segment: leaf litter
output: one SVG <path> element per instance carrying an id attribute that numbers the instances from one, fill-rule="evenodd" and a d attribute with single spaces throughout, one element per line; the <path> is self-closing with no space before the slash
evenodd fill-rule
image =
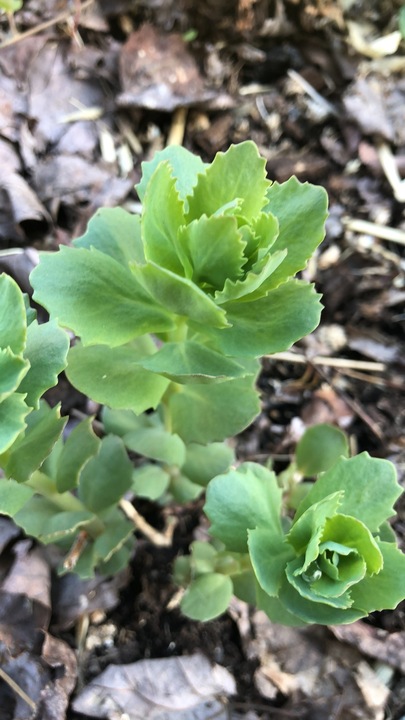
<path id="1" fill-rule="evenodd" d="M 292 351 L 304 358 L 304 365 L 289 359 L 266 359 L 261 380 L 263 411 L 254 426 L 237 440 L 239 459 L 272 458 L 283 467 L 304 427 L 327 420 L 347 429 L 354 447 L 394 461 L 401 477 L 405 469 L 403 377 L 405 299 L 403 246 L 380 234 L 386 230 L 405 231 L 401 184 L 404 173 L 404 49 L 395 24 L 400 4 L 392 0 L 365 3 L 294 0 L 201 3 L 151 0 L 91 3 L 81 13 L 78 2 L 68 9 L 57 0 L 44 3 L 28 0 L 14 18 L 19 31 L 34 30 L 34 35 L 0 48 L 0 133 L 1 179 L 0 250 L 15 253 L 0 256 L 1 267 L 16 275 L 24 290 L 36 250 L 54 248 L 81 233 L 97 206 L 121 204 L 137 210 L 134 184 L 139 180 L 140 162 L 165 145 L 176 117 L 185 146 L 211 160 L 216 151 L 251 137 L 267 157 L 270 177 L 283 181 L 292 173 L 325 186 L 330 194 L 331 214 L 325 243 L 306 273 L 324 294 L 325 311 L 320 331 Z M 299 630 L 274 626 L 263 616 L 240 606 L 218 621 L 203 627 L 166 608 L 175 591 L 170 579 L 172 558 L 185 551 L 199 527 L 199 504 L 177 510 L 180 520 L 172 549 L 158 553 L 140 542 L 130 573 L 113 580 L 101 579 L 85 584 L 67 576 L 56 581 L 53 575 L 54 559 L 20 538 L 11 522 L 1 526 L 0 583 L 0 667 L 23 694 L 1 677 L 0 702 L 4 719 L 37 718 L 140 717 L 136 702 L 154 718 L 179 717 L 181 703 L 191 702 L 183 717 L 226 717 L 252 719 L 272 717 L 347 718 L 400 718 L 404 712 L 403 607 L 346 627 Z M 67 411 L 91 414 L 95 408 L 65 385 L 63 400 Z M 127 690 L 131 708 L 125 711 L 105 672 Z M 405 539 L 405 501 L 398 501 L 395 529 Z M 144 674 L 153 683 L 148 705 L 136 689 Z M 160 511 L 151 503 L 144 510 L 152 524 L 163 525 Z M 182 665 L 190 660 L 197 674 L 182 680 Z M 6 19 L 1 25 L 3 42 L 11 41 Z M 223 685 L 212 683 L 219 664 Z M 207 682 L 207 697 L 201 701 L 202 676 Z M 157 673 L 152 663 L 165 661 L 165 671 Z M 328 365 L 310 362 L 315 356 L 327 357 Z M 361 362 L 374 362 L 375 369 L 358 369 Z M 153 701 L 161 693 L 165 710 Z M 43 21 L 52 24 L 35 33 Z"/>

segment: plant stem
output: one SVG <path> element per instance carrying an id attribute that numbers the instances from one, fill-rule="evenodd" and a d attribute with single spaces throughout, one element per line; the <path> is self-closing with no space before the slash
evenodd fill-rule
<path id="1" fill-rule="evenodd" d="M 119 504 L 124 513 L 134 524 L 137 529 L 154 545 L 160 547 L 170 547 L 172 544 L 172 538 L 175 525 L 174 519 L 168 521 L 165 531 L 162 533 L 153 528 L 145 519 L 128 500 L 122 499 Z"/>

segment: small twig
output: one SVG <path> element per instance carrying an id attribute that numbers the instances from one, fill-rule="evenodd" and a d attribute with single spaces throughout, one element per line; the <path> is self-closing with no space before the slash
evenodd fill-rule
<path id="1" fill-rule="evenodd" d="M 188 110 L 184 107 L 180 107 L 174 112 L 171 125 L 167 139 L 166 146 L 173 145 L 182 145 L 184 138 L 186 123 L 187 116 Z"/>
<path id="2" fill-rule="evenodd" d="M 78 534 L 70 550 L 63 563 L 63 568 L 68 571 L 72 571 L 75 567 L 87 543 L 88 535 L 85 530 L 81 530 Z"/>
<path id="3" fill-rule="evenodd" d="M 298 84 L 307 94 L 307 95 L 327 113 L 334 116 L 338 116 L 339 114 L 335 107 L 329 102 L 321 95 L 315 89 L 307 80 L 294 70 L 288 70 L 288 74 L 290 78 Z"/>
<path id="4" fill-rule="evenodd" d="M 348 218 L 344 220 L 344 224 L 347 229 L 357 233 L 366 234 L 388 241 L 394 242 L 398 244 L 405 245 L 405 231 L 395 228 L 388 227 L 360 219 Z"/>
<path id="5" fill-rule="evenodd" d="M 4 670 L 0 668 L 0 676 L 9 686 L 16 694 L 20 696 L 23 701 L 30 706 L 30 707 L 35 713 L 37 709 L 36 704 L 19 686 Z"/>
<path id="6" fill-rule="evenodd" d="M 386 177 L 392 188 L 395 197 L 398 202 L 405 202 L 405 180 L 402 180 L 399 174 L 397 165 L 393 154 L 389 145 L 385 143 L 381 143 L 377 148 L 377 152 L 381 165 Z"/>
<path id="7" fill-rule="evenodd" d="M 64 12 L 51 19 L 40 24 L 26 31 L 12 37 L 0 43 L 0 49 L 3 49 L 16 43 L 28 37 L 30 37 L 40 33 L 45 30 L 54 25 L 68 21 L 72 14 L 71 12 Z M 80 4 L 80 12 L 86 9 L 95 2 L 93 0 L 85 0 L 81 6 Z"/>
<path id="8" fill-rule="evenodd" d="M 175 528 L 176 522 L 174 518 L 168 520 L 167 526 L 162 534 L 154 528 L 153 528 L 128 500 L 123 499 L 118 503 L 124 513 L 134 524 L 137 529 L 151 542 L 156 546 L 161 547 L 170 547 L 172 544 L 173 533 Z"/>
<path id="9" fill-rule="evenodd" d="M 271 360 L 277 360 L 302 364 L 322 365 L 339 369 L 349 369 L 361 371 L 383 372 L 387 369 L 385 364 L 377 362 L 352 360 L 344 358 L 326 357 L 322 356 L 308 357 L 303 354 L 287 351 L 264 356 Z"/>

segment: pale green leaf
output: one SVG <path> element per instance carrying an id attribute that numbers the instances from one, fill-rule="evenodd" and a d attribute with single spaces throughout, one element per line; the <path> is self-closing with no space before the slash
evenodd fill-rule
<path id="1" fill-rule="evenodd" d="M 14 393 L 0 403 L 0 454 L 5 453 L 17 439 L 21 432 L 25 429 L 26 425 L 25 419 L 30 411 L 25 402 L 25 394 Z"/>
<path id="2" fill-rule="evenodd" d="M 49 408 L 45 403 L 39 409 L 32 412 L 26 417 L 27 427 L 24 435 L 20 436 L 10 449 L 7 461 L 4 467 L 6 474 L 19 482 L 25 482 L 35 470 L 39 468 L 52 449 L 55 443 L 61 434 L 68 418 L 60 418 L 60 407 Z"/>
<path id="3" fill-rule="evenodd" d="M 124 344 L 134 338 L 150 332 L 163 332 L 173 328 L 173 320 L 163 307 L 159 307 L 136 280 L 133 274 L 114 259 L 95 249 L 61 247 L 58 253 L 41 254 L 41 261 L 29 277 L 35 290 L 34 299 L 48 309 L 52 316 L 57 317 L 61 325 L 72 329 L 86 345 L 104 343 L 112 347 Z"/>
<path id="4" fill-rule="evenodd" d="M 100 443 L 98 454 L 86 463 L 80 475 L 78 494 L 86 508 L 97 514 L 118 502 L 131 486 L 132 480 L 132 465 L 128 457 L 121 439 L 114 436 L 107 436 Z"/>
<path id="5" fill-rule="evenodd" d="M 269 596 L 277 596 L 278 591 L 285 573 L 287 563 L 295 556 L 292 547 L 286 542 L 285 538 L 281 532 L 274 532 L 274 529 L 269 529 L 265 527 L 258 527 L 248 531 L 248 543 L 249 553 L 254 571 L 257 579 L 260 585 L 266 592 Z"/>
<path id="6" fill-rule="evenodd" d="M 288 253 L 286 258 L 280 266 L 268 280 L 268 288 L 275 287 L 304 268 L 308 260 L 325 236 L 325 221 L 327 217 L 328 196 L 323 188 L 306 183 L 300 183 L 296 177 L 292 177 L 283 184 L 273 183 L 267 190 L 268 204 L 264 210 L 272 213 L 277 217 L 279 224 L 279 235 L 272 248 L 272 252 L 287 249 Z"/>
<path id="7" fill-rule="evenodd" d="M 238 301 L 226 303 L 221 307 L 226 311 L 226 317 L 232 326 L 223 330 L 213 328 L 205 330 L 212 338 L 219 350 L 230 356 L 260 356 L 286 350 L 295 342 L 314 330 L 319 322 L 321 310 L 320 297 L 315 291 L 312 285 L 294 279 L 269 292 L 267 296 L 251 302 Z"/>
<path id="8" fill-rule="evenodd" d="M 140 365 L 148 370 L 162 375 L 177 383 L 184 384 L 195 382 L 200 383 L 226 380 L 247 375 L 246 369 L 236 361 L 206 347 L 200 343 L 190 340 L 185 342 L 165 343 L 159 351 L 150 357 L 139 361 Z"/>
<path id="9" fill-rule="evenodd" d="M 280 517 L 282 491 L 278 486 L 275 474 L 265 468 L 254 463 L 244 463 L 237 469 L 216 477 L 208 485 L 204 511 L 211 523 L 210 533 L 224 543 L 227 549 L 237 552 L 247 552 L 248 530 L 258 527 L 265 528 L 277 537 L 282 536 Z"/>
<path id="10" fill-rule="evenodd" d="M 335 583 L 341 591 L 339 595 L 334 596 L 329 593 L 325 594 L 316 591 L 316 582 L 307 582 L 305 579 L 305 573 L 297 571 L 300 569 L 301 559 L 297 559 L 289 563 L 286 569 L 286 576 L 292 588 L 296 590 L 303 599 L 311 601 L 317 605 L 325 605 L 329 607 L 346 610 L 352 607 L 353 603 L 350 592 L 347 588 L 347 584 L 342 585 Z"/>
<path id="11" fill-rule="evenodd" d="M 298 554 L 302 554 L 307 550 L 307 563 L 311 562 L 318 556 L 318 547 L 321 540 L 323 530 L 327 518 L 333 517 L 340 508 L 343 498 L 343 492 L 337 491 L 311 504 L 301 516 L 296 515 L 292 526 L 287 537 L 288 541 L 294 548 Z M 317 540 L 313 556 L 308 557 L 308 546 L 311 541 L 314 542 L 315 538 Z"/>
<path id="12" fill-rule="evenodd" d="M 92 418 L 89 418 L 79 423 L 72 431 L 69 435 L 58 458 L 56 473 L 56 485 L 59 493 L 74 489 L 78 485 L 79 475 L 81 470 L 90 457 L 96 454 L 99 447 L 100 441 L 94 433 L 92 429 Z"/>
<path id="13" fill-rule="evenodd" d="M 348 439 L 345 433 L 338 428 L 327 424 L 319 424 L 308 428 L 303 435 L 297 445 L 296 452 L 296 461 L 299 471 L 306 477 L 316 475 L 327 470 L 338 460 L 340 456 L 348 456 L 349 452 Z"/>
<path id="14" fill-rule="evenodd" d="M 167 379 L 145 369 L 136 363 L 137 353 L 130 347 L 109 348 L 105 345 L 98 345 L 87 347 L 76 345 L 69 353 L 68 367 L 66 373 L 71 383 L 81 391 L 97 402 L 121 409 L 130 409 L 137 413 L 141 413 L 158 405 L 169 383 Z"/>
<path id="15" fill-rule="evenodd" d="M 169 488 L 170 493 L 177 503 L 186 503 L 197 499 L 202 493 L 202 487 L 199 485 L 194 483 L 187 477 L 181 473 L 172 476 Z"/>
<path id="16" fill-rule="evenodd" d="M 186 446 L 186 459 L 181 471 L 193 482 L 203 486 L 207 486 L 209 481 L 217 475 L 221 474 L 227 471 L 235 459 L 234 452 L 232 448 L 224 443 L 211 443 L 207 445 L 192 443 Z"/>
<path id="17" fill-rule="evenodd" d="M 237 223 L 235 217 L 219 216 L 210 216 L 202 215 L 200 218 L 183 227 L 179 234 L 179 240 L 191 266 L 191 279 L 199 286 L 222 290 L 227 279 L 236 280 L 242 276 L 242 268 L 246 261 L 244 254 L 245 243 L 237 227 Z"/>
<path id="18" fill-rule="evenodd" d="M 15 355 L 8 347 L 4 349 L 0 349 L 0 402 L 13 393 L 18 387 L 23 378 L 29 370 L 29 362 L 23 359 L 20 355 Z"/>
<path id="19" fill-rule="evenodd" d="M 194 620 L 207 621 L 212 619 L 226 612 L 232 596 L 233 590 L 232 580 L 228 577 L 217 573 L 208 573 L 195 579 L 187 589 L 180 605 L 183 614 Z"/>
<path id="20" fill-rule="evenodd" d="M 31 498 L 34 492 L 31 488 L 24 485 L 22 485 L 11 479 L 0 478 L 0 513 L 3 515 L 7 515 L 13 517 L 18 513 Z"/>
<path id="21" fill-rule="evenodd" d="M 148 498 L 153 501 L 158 499 L 165 493 L 169 486 L 170 480 L 170 475 L 162 468 L 158 465 L 154 464 L 145 464 L 133 472 L 132 477 L 132 490 L 136 496 Z"/>
<path id="22" fill-rule="evenodd" d="M 102 410 L 102 421 L 104 426 L 105 432 L 115 434 L 121 437 L 130 431 L 152 426 L 151 419 L 155 417 L 155 414 L 147 414 L 136 415 L 132 410 L 122 410 L 112 409 L 108 407 L 104 407 Z"/>
<path id="23" fill-rule="evenodd" d="M 225 328 L 227 324 L 224 311 L 216 305 L 212 299 L 190 280 L 181 277 L 164 268 L 159 267 L 153 263 L 143 265 L 131 264 L 131 269 L 139 284 L 163 307 L 172 313 L 184 317 L 189 318 L 197 323 L 218 328 Z"/>
<path id="24" fill-rule="evenodd" d="M 253 420 L 260 410 L 259 396 L 255 388 L 255 375 L 214 384 L 193 384 L 182 386 L 180 391 L 171 396 L 169 405 L 174 431 L 187 443 L 194 442 L 205 444 L 216 441 L 221 441 L 236 434 L 246 428 Z"/>
<path id="25" fill-rule="evenodd" d="M 176 187 L 181 199 L 185 199 L 191 192 L 197 181 L 197 177 L 199 173 L 204 172 L 206 166 L 203 162 L 200 157 L 192 153 L 182 146 L 171 145 L 156 153 L 151 161 L 142 162 L 142 177 L 141 181 L 136 187 L 140 200 L 143 201 L 148 183 L 160 162 L 167 161 L 173 169 L 173 173 L 176 179 Z"/>
<path id="26" fill-rule="evenodd" d="M 365 578 L 362 581 L 352 588 L 352 594 L 354 605 L 362 610 L 367 614 L 375 610 L 394 609 L 401 601 L 405 599 L 405 556 L 393 543 L 377 541 L 378 545 L 383 557 L 383 568 L 379 573 Z"/>
<path id="27" fill-rule="evenodd" d="M 373 537 L 369 529 L 359 520 L 353 517 L 339 513 L 333 517 L 329 518 L 325 524 L 322 539 L 322 544 L 331 541 L 352 549 L 356 551 L 364 560 L 369 574 L 377 573 L 382 569 L 383 559 L 376 540 Z"/>
<path id="28" fill-rule="evenodd" d="M 184 443 L 178 435 L 170 433 L 162 428 L 143 428 L 131 431 L 124 436 L 123 440 L 127 448 L 143 456 L 163 462 L 169 465 L 173 465 L 182 466 L 185 460 L 186 449 Z"/>
<path id="29" fill-rule="evenodd" d="M 84 235 L 72 241 L 75 247 L 89 249 L 93 247 L 111 257 L 124 266 L 127 267 L 129 261 L 144 262 L 144 255 L 141 238 L 140 217 L 127 212 L 122 208 L 100 208 L 90 220 Z"/>
<path id="30" fill-rule="evenodd" d="M 29 326 L 27 332 L 27 341 L 23 356 L 30 362 L 30 367 L 20 386 L 19 391 L 27 393 L 26 401 L 28 405 L 34 408 L 38 407 L 40 397 L 50 388 L 56 385 L 58 376 L 66 366 L 69 343 L 69 337 L 53 320 L 40 325 L 34 320 Z"/>
<path id="31" fill-rule="evenodd" d="M 170 165 L 166 162 L 158 165 L 149 182 L 145 195 L 141 224 L 143 245 L 146 259 L 177 274 L 184 276 L 188 264 L 184 258 L 185 254 L 178 237 L 180 228 L 184 223 L 184 205 L 178 194 Z"/>
<path id="32" fill-rule="evenodd" d="M 26 316 L 23 295 L 16 282 L 8 275 L 2 273 L 0 276 L 0 348 L 4 349 L 9 347 L 13 353 L 19 354 L 24 350 L 26 335 Z"/>
<path id="33" fill-rule="evenodd" d="M 298 507 L 296 518 L 303 514 L 307 508 L 333 492 L 344 491 L 339 513 L 350 515 L 362 521 L 372 532 L 377 532 L 381 524 L 394 514 L 393 505 L 403 491 L 397 482 L 395 469 L 391 462 L 381 459 L 371 458 L 366 451 L 350 459 L 341 458 L 327 471 L 320 475 L 303 501 Z"/>
<path id="34" fill-rule="evenodd" d="M 256 145 L 249 140 L 238 145 L 232 145 L 225 153 L 219 152 L 212 163 L 203 174 L 199 175 L 197 183 L 191 196 L 188 197 L 189 207 L 187 216 L 189 221 L 199 218 L 204 214 L 211 216 L 236 198 L 241 200 L 240 214 L 248 220 L 258 215 L 266 203 L 266 192 L 270 184 L 266 177 L 266 160 L 259 155 Z"/>

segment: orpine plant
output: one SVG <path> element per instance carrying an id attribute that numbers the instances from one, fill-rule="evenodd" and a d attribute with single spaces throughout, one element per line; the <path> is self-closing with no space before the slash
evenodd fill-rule
<path id="1" fill-rule="evenodd" d="M 182 601 L 183 612 L 194 619 L 205 620 L 215 617 L 226 609 L 233 593 L 263 609 L 274 622 L 290 625 L 350 623 L 376 610 L 395 608 L 405 595 L 405 555 L 399 550 L 387 519 L 394 514 L 393 504 L 403 491 L 396 480 L 394 466 L 388 461 L 372 458 L 366 452 L 349 459 L 339 453 L 346 452 L 340 431 L 328 426 L 314 426 L 304 436 L 297 449 L 297 461 L 283 479 L 289 487 L 283 503 L 283 483 L 271 470 L 254 463 L 244 463 L 238 468 L 213 479 L 208 488 L 205 512 L 211 522 L 212 544 L 194 542 L 190 556 L 177 559 L 175 574 L 178 582 L 187 588 Z M 303 497 L 293 515 L 288 512 L 291 498 L 300 494 L 292 491 L 291 482 L 298 471 L 313 465 L 313 447 L 318 441 L 328 448 L 322 460 L 317 459 L 319 474 L 314 484 L 305 483 Z"/>
<path id="2" fill-rule="evenodd" d="M 259 396 L 255 386 L 260 356 L 283 350 L 317 327 L 321 306 L 313 285 L 296 277 L 323 238 L 327 199 L 323 189 L 292 179 L 282 184 L 267 181 L 264 162 L 253 143 L 245 142 L 217 155 L 209 166 L 183 148 L 169 147 L 144 165 L 138 192 L 144 206 L 140 217 L 118 208 L 98 211 L 83 237 L 56 253 L 44 254 L 31 276 L 35 299 L 51 313 L 50 327 L 66 352 L 68 338 L 55 322 L 73 331 L 78 339 L 68 354 L 67 376 L 74 386 L 105 407 L 101 415 L 105 437 L 96 437 L 89 418 L 78 425 L 64 443 L 60 436 L 64 421 L 53 408 L 35 406 L 46 385 L 24 386 L 27 357 L 35 370 L 34 355 L 24 355 L 24 330 L 16 345 L 8 330 L 11 304 L 0 322 L 8 377 L 3 401 L 16 411 L 6 432 L 11 433 L 0 461 L 5 476 L 0 484 L 0 510 L 13 516 L 25 531 L 46 543 L 57 542 L 68 552 L 65 565 L 88 577 L 95 569 L 112 574 L 128 562 L 134 543 L 132 526 L 121 510 L 126 493 L 167 501 L 187 501 L 208 487 L 206 510 L 217 546 L 195 543 L 190 557 L 178 560 L 176 571 L 179 582 L 188 585 L 182 609 L 191 616 L 207 619 L 225 610 L 232 591 L 264 608 L 271 617 L 282 622 L 346 622 L 370 610 L 357 589 L 373 579 L 377 606 L 391 607 L 405 591 L 401 580 L 389 578 L 404 566 L 385 522 L 398 491 L 390 464 L 363 456 L 338 462 L 335 444 L 331 459 L 315 439 L 315 461 L 309 432 L 296 457 L 306 456 L 308 475 L 327 470 L 307 493 L 307 483 L 295 486 L 293 471 L 278 479 L 266 468 L 249 463 L 232 470 L 233 452 L 223 441 L 245 428 L 259 412 Z M 134 470 L 127 451 L 144 457 Z M 302 499 L 292 524 L 288 509 L 295 506 Z M 64 355 L 52 369 L 58 373 L 65 364 Z M 347 511 L 355 498 L 360 515 Z M 346 446 L 340 436 L 339 453 L 345 455 Z M 279 482 L 286 482 L 283 506 Z M 378 493 L 381 512 L 373 511 Z M 325 606 L 335 611 L 331 621 Z"/>

